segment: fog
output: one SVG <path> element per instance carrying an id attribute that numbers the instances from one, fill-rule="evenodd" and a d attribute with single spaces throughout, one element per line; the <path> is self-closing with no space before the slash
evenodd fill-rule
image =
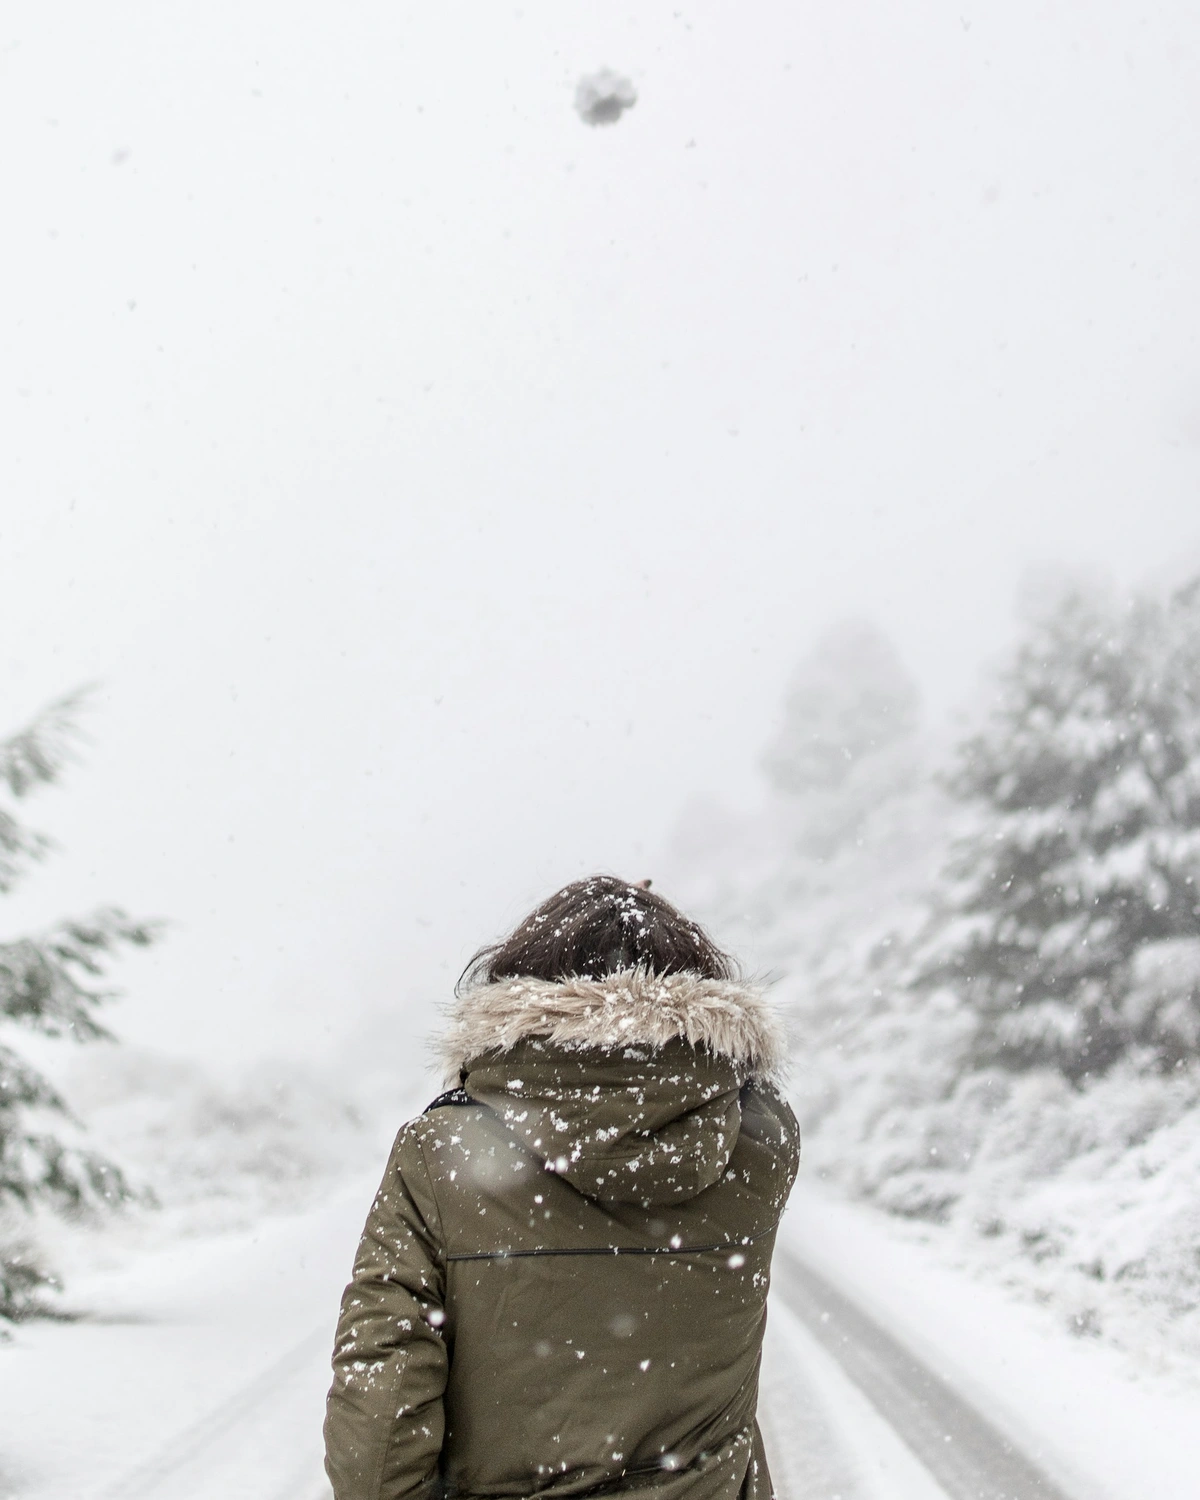
<path id="1" fill-rule="evenodd" d="M 560 881 L 596 867 L 644 877 L 691 795 L 756 804 L 759 760 L 793 663 L 832 619 L 865 615 L 891 636 L 937 717 L 953 713 L 1012 634 L 1014 599 L 1032 567 L 1141 579 L 1197 555 L 1200 373 L 1196 364 L 1200 17 L 1193 6 L 856 4 L 831 7 L 304 6 L 219 1 L 204 8 L 25 4 L 7 10 L 0 39 L 5 197 L 0 675 L 7 727 L 79 684 L 96 683 L 82 761 L 28 809 L 63 845 L 6 909 L 13 932 L 105 899 L 174 924 L 159 948 L 122 965 L 112 1024 L 134 1042 L 217 1060 L 340 1046 L 368 1016 L 392 1016 L 389 1047 L 424 1032 L 468 954 Z M 589 129 L 573 106 L 578 79 L 605 66 L 633 81 L 638 102 L 614 124 Z"/>

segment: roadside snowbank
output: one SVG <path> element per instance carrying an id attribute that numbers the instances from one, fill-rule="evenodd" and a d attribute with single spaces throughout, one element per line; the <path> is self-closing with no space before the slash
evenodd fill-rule
<path id="1" fill-rule="evenodd" d="M 864 1105 L 869 1091 L 845 1090 L 810 1139 L 810 1160 L 825 1174 L 896 1214 L 944 1224 L 960 1258 L 972 1260 L 1024 1296 L 1053 1307 L 1063 1327 L 1081 1338 L 1110 1340 L 1138 1359 L 1164 1365 L 1173 1357 L 1197 1368 L 1200 1351 L 1200 1075 L 1192 1071 L 1165 1078 L 1121 1068 L 1079 1090 L 1049 1071 L 1017 1076 L 992 1072 L 968 1076 L 944 1097 L 893 1102 L 884 1110 Z"/>
<path id="2" fill-rule="evenodd" d="M 943 1229 L 904 1223 L 861 1204 L 849 1203 L 809 1180 L 798 1186 L 782 1230 L 783 1241 L 890 1329 L 1062 1483 L 1067 1492 L 1096 1500 L 1194 1500 L 1200 1489 L 1200 1434 L 1195 1417 L 1200 1399 L 1200 1369 L 1176 1361 L 1167 1370 L 1145 1350 L 1132 1354 L 1073 1339 L 1050 1309 L 1016 1301 L 981 1275 L 977 1261 L 962 1254 L 961 1243 Z"/>

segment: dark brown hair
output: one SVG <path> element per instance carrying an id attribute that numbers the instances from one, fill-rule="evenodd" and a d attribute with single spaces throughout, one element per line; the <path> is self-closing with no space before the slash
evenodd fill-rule
<path id="1" fill-rule="evenodd" d="M 645 884 L 637 885 L 609 875 L 598 875 L 568 884 L 527 916 L 508 937 L 480 949 L 469 962 L 458 983 L 469 986 L 517 977 L 559 981 L 574 977 L 600 978 L 618 971 L 637 968 L 659 975 L 686 972 L 712 979 L 734 978 L 735 964 L 698 926 Z"/>

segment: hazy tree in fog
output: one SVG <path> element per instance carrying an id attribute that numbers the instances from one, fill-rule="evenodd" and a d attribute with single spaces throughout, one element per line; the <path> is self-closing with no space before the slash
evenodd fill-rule
<path id="1" fill-rule="evenodd" d="M 1166 1069 L 1200 1054 L 1200 583 L 1168 596 L 1122 603 L 1095 590 L 1073 589 L 1032 618 L 1002 681 L 989 721 L 962 748 L 949 785 L 954 795 L 975 812 L 974 831 L 963 838 L 950 864 L 948 901 L 932 950 L 923 957 L 919 983 L 953 989 L 977 1018 L 976 1060 L 1020 1068 L 1050 1063 L 1075 1080 L 1105 1070 L 1123 1055 Z"/>
<path id="2" fill-rule="evenodd" d="M 763 758 L 764 769 L 778 797 L 797 849 L 822 859 L 861 836 L 863 824 L 882 803 L 907 790 L 924 774 L 923 750 L 917 743 L 919 696 L 915 684 L 886 636 L 869 622 L 849 620 L 826 632 L 798 665 L 789 683 L 779 724 Z"/>
<path id="3" fill-rule="evenodd" d="M 114 1164 L 63 1139 L 62 1124 L 75 1125 L 62 1098 L 42 1074 L 9 1045 L 0 1042 L 0 1235 L 0 1317 L 16 1318 L 39 1309 L 38 1293 L 51 1281 L 22 1236 L 22 1220 L 39 1205 L 70 1216 L 123 1201 L 132 1196 L 128 1181 Z M 133 920 L 114 907 L 80 918 L 66 919 L 42 934 L 0 940 L 0 1020 L 9 1034 L 19 1028 L 83 1043 L 108 1037 L 95 1012 L 114 993 L 101 985 L 106 959 L 121 944 L 146 945 L 154 939 L 154 926 Z M 56 781 L 68 757 L 82 700 L 78 696 L 56 703 L 25 729 L 0 742 L 0 894 L 8 893 L 32 864 L 50 852 L 50 841 L 30 829 L 16 813 L 16 805 L 37 787 Z"/>
<path id="4" fill-rule="evenodd" d="M 910 735 L 919 716 L 917 688 L 885 635 L 867 621 L 845 621 L 823 635 L 794 672 L 784 704 L 781 725 L 763 760 L 771 784 L 787 793 L 822 792 L 841 785 L 863 758 Z"/>

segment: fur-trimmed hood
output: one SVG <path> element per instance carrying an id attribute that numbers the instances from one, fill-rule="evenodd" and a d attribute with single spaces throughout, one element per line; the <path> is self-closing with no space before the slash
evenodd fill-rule
<path id="1" fill-rule="evenodd" d="M 641 1046 L 660 1048 L 676 1037 L 734 1063 L 748 1080 L 778 1081 L 785 1064 L 786 1046 L 782 1025 L 760 988 L 743 982 L 711 980 L 689 973 L 656 976 L 643 970 L 626 970 L 601 979 L 573 978 L 558 982 L 518 977 L 468 989 L 457 998 L 450 1012 L 450 1023 L 438 1043 L 449 1081 L 455 1082 L 470 1062 L 489 1053 L 507 1053 L 519 1042 L 536 1038 L 570 1051 Z"/>
<path id="2" fill-rule="evenodd" d="M 784 1056 L 782 1029 L 760 991 L 748 985 L 685 974 L 658 976 L 630 969 L 599 980 L 576 978 L 554 983 L 519 977 L 468 990 L 458 998 L 441 1048 L 452 1082 L 460 1083 L 467 1096 L 488 1106 L 554 1172 L 588 1196 L 614 1203 L 662 1204 L 688 1201 L 721 1179 L 739 1136 L 743 1087 L 750 1082 L 769 1084 L 781 1072 Z"/>

